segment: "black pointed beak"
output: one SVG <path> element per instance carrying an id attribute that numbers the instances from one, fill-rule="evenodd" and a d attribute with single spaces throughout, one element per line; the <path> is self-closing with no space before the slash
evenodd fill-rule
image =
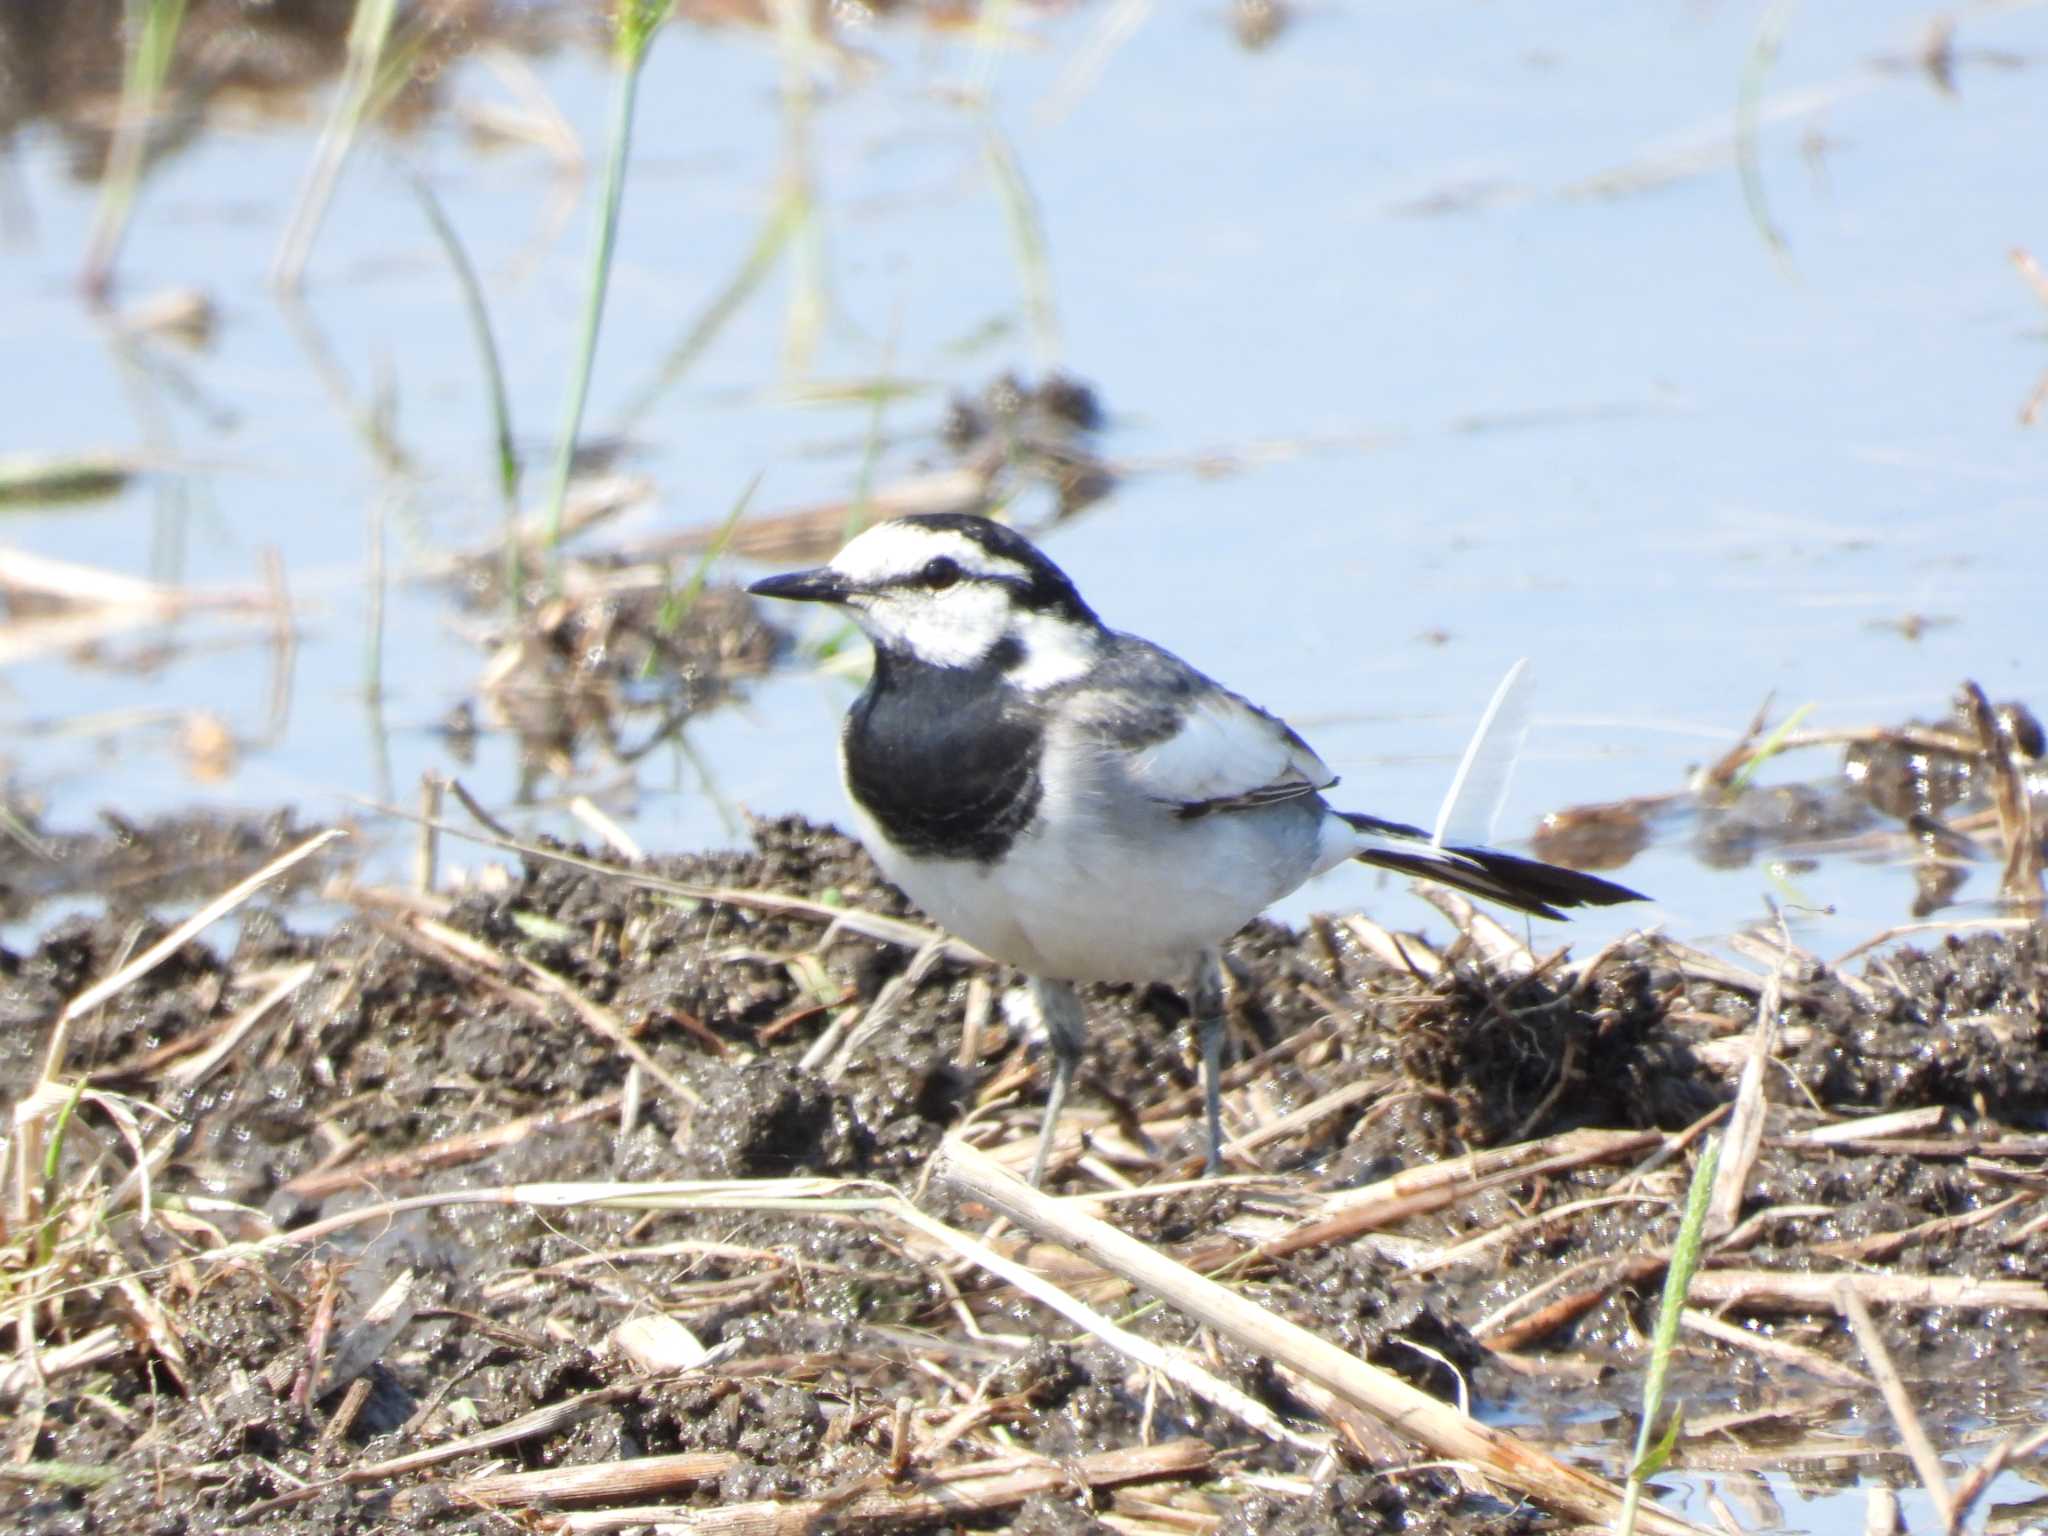
<path id="1" fill-rule="evenodd" d="M 843 603 L 851 596 L 851 587 L 839 573 L 828 566 L 809 570 L 767 577 L 751 584 L 747 590 L 752 595 L 796 601 Z"/>

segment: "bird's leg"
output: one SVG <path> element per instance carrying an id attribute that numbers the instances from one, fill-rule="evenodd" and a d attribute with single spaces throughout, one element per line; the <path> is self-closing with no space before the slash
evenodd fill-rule
<path id="1" fill-rule="evenodd" d="M 1215 1176 L 1223 1170 L 1220 1101 L 1220 1081 L 1227 1026 L 1221 956 L 1216 950 L 1204 950 L 1188 994 L 1202 1057 L 1208 1141 L 1204 1176 Z"/>
<path id="2" fill-rule="evenodd" d="M 1070 983 L 1030 976 L 1028 986 L 1046 1030 L 1052 1075 L 1042 1121 L 1041 1134 L 1031 1173 L 1032 1187 L 1041 1187 L 1056 1129 L 1085 1041 L 1086 1016 L 1081 1000 Z"/>

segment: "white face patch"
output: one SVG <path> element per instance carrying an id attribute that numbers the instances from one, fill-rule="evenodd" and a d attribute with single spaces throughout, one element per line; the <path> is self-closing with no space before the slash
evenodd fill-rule
<path id="1" fill-rule="evenodd" d="M 851 601 L 850 608 L 872 638 L 940 666 L 971 666 L 988 654 L 1011 629 L 1014 615 L 1009 591 L 994 585 L 964 580 L 941 592 L 915 587 L 890 589 Z"/>
<path id="2" fill-rule="evenodd" d="M 849 600 L 849 608 L 873 640 L 940 666 L 973 666 L 1006 639 L 1015 640 L 1024 654 L 1005 676 L 1020 687 L 1034 691 L 1069 681 L 1088 671 L 1098 655 L 1101 631 L 1095 626 L 1017 607 L 1013 589 L 988 576 L 1029 582 L 1035 572 L 1021 562 L 993 553 L 958 530 L 892 521 L 868 529 L 843 548 L 830 566 L 862 593 Z M 949 558 L 960 570 L 962 579 L 936 591 L 919 579 L 931 560 Z"/>

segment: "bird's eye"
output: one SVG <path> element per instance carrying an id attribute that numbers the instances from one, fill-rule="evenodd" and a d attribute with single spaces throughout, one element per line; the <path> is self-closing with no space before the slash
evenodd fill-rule
<path id="1" fill-rule="evenodd" d="M 963 574 L 958 564 L 951 557 L 937 556 L 930 560 L 921 571 L 921 581 L 929 590 L 937 591 L 946 589 L 957 583 Z"/>

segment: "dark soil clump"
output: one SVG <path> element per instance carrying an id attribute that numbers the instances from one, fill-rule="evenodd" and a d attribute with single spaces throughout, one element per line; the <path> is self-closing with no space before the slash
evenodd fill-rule
<path id="1" fill-rule="evenodd" d="M 337 921 L 252 906 L 231 949 L 192 943 L 69 1028 L 62 1080 L 88 1082 L 58 1146 L 44 1225 L 9 1232 L 10 1280 L 33 1307 L 44 1376 L 0 1373 L 20 1455 L 0 1506 L 27 1531 L 498 1531 L 548 1515 L 484 1509 L 464 1488 L 477 1475 L 715 1451 L 722 1471 L 661 1497 L 687 1507 L 842 1497 L 1012 1448 L 1061 1461 L 1193 1435 L 1219 1454 L 1203 1485 L 1035 1495 L 989 1520 L 1049 1534 L 1094 1530 L 1111 1510 L 1172 1504 L 1181 1520 L 1224 1531 L 1445 1530 L 1519 1533 L 1536 1518 L 1461 1488 L 1450 1474 L 1377 1472 L 1349 1452 L 1324 1465 L 1164 1382 L 880 1216 L 754 1199 L 690 1210 L 553 1199 L 555 1185 L 840 1178 L 915 1194 L 940 1139 L 960 1129 L 1022 1163 L 1037 1132 L 1036 1049 L 1006 1022 L 1003 976 L 940 952 L 870 1039 L 844 1040 L 882 990 L 905 978 L 924 930 L 855 844 L 788 818 L 757 825 L 752 850 L 664 861 L 623 875 L 535 856 L 501 882 L 447 900 L 358 891 Z M 1269 1178 L 1172 1190 L 1100 1207 L 1130 1233 L 1232 1281 L 1263 1305 L 1441 1397 L 1569 1407 L 1574 1384 L 1605 1375 L 1602 1401 L 1630 1403 L 1693 1143 L 1680 1135 L 1731 1101 L 1763 998 L 1779 999 L 1767 1122 L 1737 1231 L 1709 1254 L 1708 1270 L 2028 1282 L 2048 1270 L 2040 1172 L 2048 1151 L 2048 996 L 2039 934 L 2007 930 L 1882 951 L 1855 977 L 1788 959 L 1775 980 L 1645 937 L 1612 946 L 1589 971 L 1480 954 L 1468 935 L 1432 966 L 1388 964 L 1369 923 L 1328 919 L 1300 934 L 1256 924 L 1231 949 L 1240 1073 L 1227 1105 L 1233 1137 L 1299 1115 L 1237 1164 Z M 1179 999 L 1159 990 L 1097 988 L 1075 1119 L 1087 1141 L 1060 1149 L 1055 1176 L 1070 1192 L 1173 1177 L 1200 1153 L 1198 1080 Z M 0 965 L 0 1087 L 14 1107 L 33 1091 L 59 1010 L 162 931 L 116 898 L 102 918 L 64 917 Z M 1997 1418 L 2038 1394 L 2048 1357 L 2026 1305 L 1961 1301 L 1890 1310 L 1885 1330 L 1912 1374 L 1969 1382 L 1923 1410 Z M 1795 1367 L 1704 1340 L 1677 1370 L 1695 1406 L 1801 1411 L 1810 1385 Z M 1308 1430 L 1316 1418 L 1265 1360 L 1221 1344 L 1169 1307 L 1130 1320 Z M 1853 1366 L 1855 1348 L 1829 1310 L 1775 1301 L 1744 1308 L 1751 1326 Z M 1401 1192 L 1408 1203 L 1341 1236 L 1292 1240 L 1336 1213 Z M 221 843 L 253 868 L 301 835 L 283 824 Z M 713 1356 L 647 1355 L 620 1325 L 651 1322 Z M 1457 1157 L 1474 1161 L 1434 1197 L 1390 1184 Z M 1055 1278 L 1119 1316 L 1130 1312 L 1091 1271 L 1054 1267 Z M 970 1231 L 986 1216 L 933 1188 L 923 1207 Z M 1915 1110 L 1911 1125 L 1811 1134 L 1849 1118 Z M 210 894 L 247 871 L 226 856 L 208 865 Z M 388 1471 L 382 1464 L 454 1443 L 447 1459 Z M 234 1248 L 327 1221 L 323 1238 Z M 149 1215 L 128 1169 L 150 1148 Z M 463 1451 L 464 1437 L 511 1424 L 519 1433 Z"/>

